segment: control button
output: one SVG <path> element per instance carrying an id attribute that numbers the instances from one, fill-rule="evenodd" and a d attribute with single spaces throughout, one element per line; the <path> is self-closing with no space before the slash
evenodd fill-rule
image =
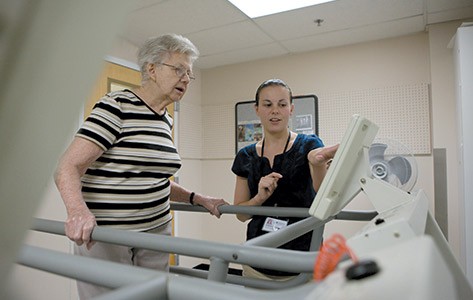
<path id="1" fill-rule="evenodd" d="M 379 225 L 385 222 L 385 220 L 380 218 L 377 218 L 375 221 L 375 225 Z"/>
<path id="2" fill-rule="evenodd" d="M 380 270 L 376 262 L 372 260 L 363 260 L 365 261 L 360 261 L 357 263 L 351 266 L 346 270 L 346 274 L 345 275 L 348 280 L 360 280 L 367 277 L 377 274 Z"/>

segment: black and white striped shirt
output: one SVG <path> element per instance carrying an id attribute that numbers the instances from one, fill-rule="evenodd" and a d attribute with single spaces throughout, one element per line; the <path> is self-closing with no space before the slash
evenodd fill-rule
<path id="1" fill-rule="evenodd" d="M 162 225 L 171 220 L 169 197 L 170 191 L 170 177 L 176 173 L 181 165 L 181 161 L 172 139 L 172 130 L 173 120 L 167 111 L 162 115 L 158 115 L 131 91 L 125 90 L 107 94 L 96 104 L 90 115 L 79 130 L 77 136 L 92 141 L 104 150 L 103 154 L 89 167 L 82 179 L 82 193 L 88 207 L 95 216 L 99 226 L 109 226 L 120 229 L 139 231 L 146 231 Z"/>

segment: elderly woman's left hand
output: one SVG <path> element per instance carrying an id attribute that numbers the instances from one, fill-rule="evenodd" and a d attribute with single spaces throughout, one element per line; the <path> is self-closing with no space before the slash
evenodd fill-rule
<path id="1" fill-rule="evenodd" d="M 211 215 L 215 215 L 218 218 L 220 218 L 221 214 L 217 208 L 222 205 L 226 205 L 230 204 L 228 203 L 224 200 L 225 199 L 208 196 L 197 194 L 196 194 L 194 198 L 194 203 L 200 205 L 204 207 L 209 211 Z"/>

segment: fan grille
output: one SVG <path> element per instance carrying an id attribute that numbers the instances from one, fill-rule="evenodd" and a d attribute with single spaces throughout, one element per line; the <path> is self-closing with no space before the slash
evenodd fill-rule
<path id="1" fill-rule="evenodd" d="M 376 138 L 369 149 L 369 161 L 372 174 L 374 177 L 389 183 L 408 192 L 412 190 L 416 183 L 417 179 L 417 166 L 415 158 L 408 148 L 398 141 L 384 138 Z"/>

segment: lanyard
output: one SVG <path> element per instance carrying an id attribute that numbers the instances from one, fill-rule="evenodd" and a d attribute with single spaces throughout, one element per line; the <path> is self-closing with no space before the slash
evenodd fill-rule
<path id="1" fill-rule="evenodd" d="M 265 140 L 263 137 L 261 152 L 261 160 L 262 158 L 261 167 L 261 176 L 263 176 L 263 168 L 264 152 Z M 289 131 L 288 137 L 283 151 L 282 154 L 286 152 L 288 145 L 290 141 L 291 136 L 291 132 Z M 274 165 L 274 159 L 273 161 L 273 167 Z M 281 164 L 282 166 L 282 161 Z M 284 160 L 284 157 L 283 158 Z"/>
<path id="2" fill-rule="evenodd" d="M 265 139 L 263 138 L 262 144 L 261 155 L 260 174 L 261 177 L 260 178 L 264 176 L 263 172 L 264 170 L 264 151 Z M 290 141 L 291 136 L 291 132 L 289 130 L 288 132 L 288 138 L 285 145 L 283 152 L 280 154 L 284 154 L 286 152 L 288 145 Z M 282 169 L 283 162 L 285 157 L 283 155 L 281 162 L 281 167 Z M 276 207 L 277 206 L 277 202 L 273 205 Z M 273 168 L 274 166 L 274 159 L 273 161 Z"/>

